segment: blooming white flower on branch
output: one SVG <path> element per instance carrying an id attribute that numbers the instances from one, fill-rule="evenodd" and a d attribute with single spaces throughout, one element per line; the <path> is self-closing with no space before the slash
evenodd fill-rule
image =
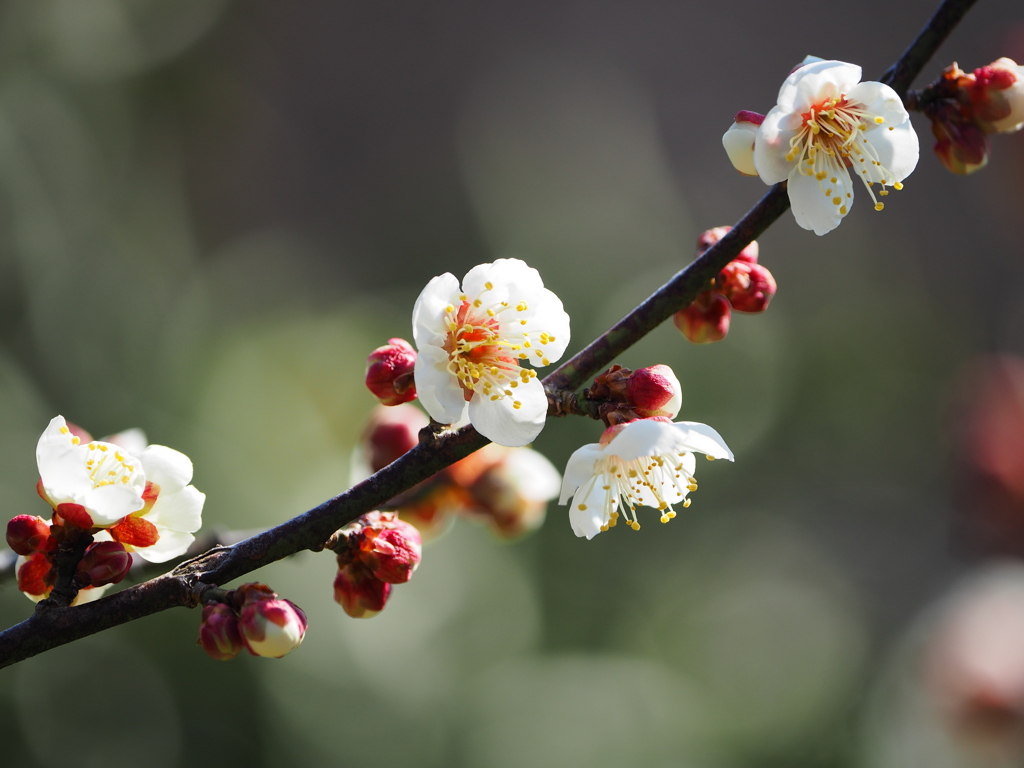
<path id="1" fill-rule="evenodd" d="M 494 262 L 476 266 L 463 278 L 462 286 L 450 272 L 433 278 L 420 294 L 413 311 L 413 326 L 418 355 L 415 366 L 415 382 L 420 401 L 435 422 L 454 423 L 466 417 L 481 434 L 498 444 L 512 447 L 527 445 L 541 432 L 547 412 L 547 398 L 534 369 L 520 367 L 526 360 L 534 366 L 545 366 L 559 359 L 569 343 L 569 318 L 557 296 L 545 287 L 539 273 L 519 259 L 499 259 Z"/>
<path id="2" fill-rule="evenodd" d="M 636 509 L 639 505 L 661 510 L 661 522 L 666 523 L 676 515 L 672 504 L 690 505 L 687 494 L 697 488 L 694 476 L 696 461 L 694 452 L 704 453 L 711 459 L 719 458 L 733 460 L 733 454 L 717 431 L 706 425 L 693 422 L 674 422 L 662 417 L 653 417 L 611 427 L 603 433 L 599 443 L 585 445 L 572 454 L 565 470 L 559 504 L 564 504 L 572 497 L 569 515 L 574 534 L 589 539 L 615 525 L 620 514 L 624 515 L 631 528 L 639 530 Z"/>
<path id="3" fill-rule="evenodd" d="M 71 430 L 62 416 L 57 416 L 50 423 L 37 444 L 37 462 L 40 474 L 40 491 L 59 516 L 82 529 L 102 529 L 95 537 L 96 541 L 115 540 L 150 562 L 164 562 L 185 552 L 194 539 L 193 533 L 200 528 L 205 495 L 190 484 L 194 467 L 186 455 L 163 445 L 146 445 L 145 436 L 136 429 L 102 440 L 84 441 Z"/>
<path id="4" fill-rule="evenodd" d="M 754 165 L 760 178 L 769 185 L 788 180 L 788 193 L 796 221 L 802 227 L 822 235 L 836 228 L 853 205 L 853 175 L 864 183 L 877 211 L 885 207 L 878 197 L 887 196 L 889 186 L 899 190 L 902 182 L 915 168 L 919 157 L 919 141 L 900 98 L 892 88 L 879 82 L 861 82 L 861 67 L 838 61 L 810 61 L 792 72 L 780 89 L 777 105 L 767 114 L 755 137 Z"/>

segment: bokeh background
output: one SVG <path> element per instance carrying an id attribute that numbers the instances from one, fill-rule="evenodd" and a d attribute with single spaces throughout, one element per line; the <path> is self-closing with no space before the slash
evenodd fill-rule
<path id="1" fill-rule="evenodd" d="M 426 549 L 423 566 L 376 619 L 350 620 L 332 600 L 333 557 L 307 553 L 257 574 L 308 611 L 311 627 L 302 648 L 279 662 L 247 657 L 214 663 L 194 645 L 199 614 L 172 610 L 0 671 L 0 764 L 24 766 L 524 766 L 685 766 L 689 768 L 893 768 L 1021 765 L 1024 704 L 1021 574 L 1023 504 L 997 481 L 1024 477 L 1024 428 L 1004 430 L 990 456 L 1018 458 L 1001 476 L 978 456 L 988 428 L 1024 423 L 1019 370 L 990 356 L 1024 355 L 1024 135 L 996 138 L 990 167 L 970 178 L 951 177 L 930 154 L 927 122 L 917 114 L 923 161 L 881 215 L 860 201 L 838 231 L 819 239 L 784 216 L 759 242 L 780 289 L 767 314 L 735 317 L 727 340 L 698 348 L 663 326 L 617 362 L 633 367 L 667 362 L 683 381 L 683 418 L 714 424 L 736 452 L 736 465 L 701 463 L 693 506 L 672 523 L 577 540 L 556 506 L 539 532 L 511 545 L 464 521 Z M 101 436 L 133 426 L 193 457 L 208 527 L 263 528 L 292 516 L 347 488 L 351 453 L 373 401 L 361 384 L 366 353 L 392 335 L 408 336 L 412 302 L 430 276 L 516 255 L 537 267 L 573 317 L 573 353 L 690 261 L 699 231 L 737 220 L 767 188 L 732 171 L 719 140 L 737 109 L 769 110 L 783 78 L 807 53 L 856 62 L 877 77 L 911 41 L 936 3 L 866 0 L 853 4 L 567 0 L 304 2 L 201 0 L 11 0 L 0 4 L 0 482 L 7 515 L 46 513 L 35 493 L 34 441 L 57 412 Z M 968 70 L 1006 54 L 1024 62 L 1024 12 L 1018 0 L 982 0 L 916 85 L 923 85 L 954 59 Z M 558 466 L 600 427 L 579 419 L 551 422 L 535 445 Z M 0 622 L 8 626 L 29 615 L 31 604 L 8 583 L 0 592 Z M 1001 400 L 978 382 L 990 373 L 1005 384 Z M 979 677 L 962 657 L 974 653 L 992 667 Z M 986 594 L 996 609 L 956 612 Z M 1020 639 L 985 650 L 991 637 Z"/>

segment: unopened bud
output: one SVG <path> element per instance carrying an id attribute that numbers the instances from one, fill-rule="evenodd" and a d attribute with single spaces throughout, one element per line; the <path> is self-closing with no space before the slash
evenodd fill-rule
<path id="1" fill-rule="evenodd" d="M 967 175 L 987 166 L 989 150 L 989 141 L 984 131 L 961 108 L 959 104 L 948 102 L 928 110 L 928 114 L 932 121 L 932 132 L 936 139 L 933 149 L 940 160 L 949 171 L 959 175 Z"/>
<path id="2" fill-rule="evenodd" d="M 973 81 L 969 87 L 969 92 L 975 120 L 983 131 L 990 133 L 1005 133 L 1019 131 L 1024 125 L 1024 68 L 1011 59 L 1004 57 L 987 66 L 976 69 L 973 74 Z"/>
<path id="3" fill-rule="evenodd" d="M 203 606 L 202 618 L 197 642 L 209 656 L 216 660 L 229 660 L 235 657 L 245 647 L 238 626 L 238 618 L 230 606 L 222 603 L 214 603 Z"/>
<path id="4" fill-rule="evenodd" d="M 383 405 L 392 406 L 408 402 L 416 398 L 414 375 L 416 351 L 408 342 L 400 338 L 392 338 L 387 345 L 375 349 L 368 357 L 365 382 L 367 386 Z"/>
<path id="5" fill-rule="evenodd" d="M 681 386 L 672 369 L 668 365 L 659 364 L 635 371 L 629 378 L 626 390 L 627 402 L 640 417 L 660 416 L 675 417 L 681 408 Z"/>
<path id="6" fill-rule="evenodd" d="M 394 407 L 374 409 L 363 435 L 362 441 L 365 446 L 371 471 L 375 472 L 391 463 L 414 447 L 418 442 L 418 432 L 430 423 L 428 419 L 416 406 L 402 404 Z"/>
<path id="7" fill-rule="evenodd" d="M 115 584 L 120 582 L 130 570 L 133 560 L 132 556 L 119 541 L 104 541 L 90 544 L 78 566 L 76 576 L 83 586 L 97 587 L 109 584 Z"/>
<path id="8" fill-rule="evenodd" d="M 274 658 L 280 658 L 301 645 L 307 626 L 307 620 L 303 611 L 291 601 L 281 598 L 248 600 L 243 606 L 238 618 L 238 629 L 245 647 L 253 655 Z"/>
<path id="9" fill-rule="evenodd" d="M 699 237 L 697 241 L 697 254 L 701 255 L 725 236 L 733 228 L 730 226 L 721 226 L 709 229 L 703 232 Z M 758 263 L 759 247 L 756 241 L 751 241 L 733 260 L 751 263 Z"/>
<path id="10" fill-rule="evenodd" d="M 728 300 L 720 294 L 710 291 L 705 291 L 697 297 L 691 305 L 673 314 L 673 322 L 688 340 L 694 343 L 708 343 L 722 340 L 728 333 L 731 316 L 731 309 Z"/>
<path id="11" fill-rule="evenodd" d="M 729 158 L 736 170 L 747 176 L 758 176 L 754 161 L 754 149 L 755 137 L 764 117 L 758 113 L 743 110 L 734 117 L 734 122 L 722 137 L 722 143 Z"/>
<path id="12" fill-rule="evenodd" d="M 393 512 L 374 512 L 366 514 L 339 531 L 339 537 L 343 542 L 338 552 L 339 565 L 344 566 L 354 561 L 361 561 L 375 578 L 388 583 L 403 583 L 409 580 L 420 562 L 422 549 L 420 534 L 414 526 L 402 520 Z"/>
<path id="13" fill-rule="evenodd" d="M 54 585 L 55 577 L 50 560 L 43 554 L 38 552 L 29 555 L 27 559 L 18 566 L 17 573 L 17 585 L 19 590 L 28 595 L 37 599 L 47 596 Z"/>
<path id="14" fill-rule="evenodd" d="M 340 568 L 334 582 L 334 598 L 351 618 L 368 618 L 376 615 L 385 607 L 393 586 L 376 578 L 361 562 L 355 562 Z"/>
<path id="15" fill-rule="evenodd" d="M 735 261 L 727 265 L 715 280 L 721 293 L 727 297 L 733 309 L 740 312 L 756 313 L 764 311 L 767 307 L 777 288 L 775 280 L 769 271 L 761 265 Z"/>
<path id="16" fill-rule="evenodd" d="M 40 517 L 28 515 L 18 515 L 8 522 L 6 534 L 6 540 L 9 547 L 19 555 L 28 556 L 44 548 L 50 536 L 50 524 Z"/>
<path id="17" fill-rule="evenodd" d="M 500 537 L 509 539 L 518 537 L 539 527 L 544 521 L 548 501 L 557 497 L 561 482 L 561 475 L 542 454 L 529 448 L 508 448 L 493 446 L 502 456 L 468 488 L 473 502 L 468 508 L 470 516 L 483 518 Z"/>

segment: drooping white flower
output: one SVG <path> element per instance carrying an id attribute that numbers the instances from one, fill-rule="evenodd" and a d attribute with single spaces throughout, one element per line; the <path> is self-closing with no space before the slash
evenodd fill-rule
<path id="1" fill-rule="evenodd" d="M 73 524 L 86 529 L 102 529 L 95 536 L 96 541 L 117 540 L 150 562 L 163 562 L 184 553 L 194 539 L 193 533 L 199 529 L 205 496 L 190 484 L 194 467 L 186 455 L 164 446 L 154 445 L 146 446 L 145 437 L 139 430 L 133 430 L 102 440 L 83 441 L 69 427 L 62 416 L 56 416 L 49 424 L 37 443 L 37 462 L 40 475 L 40 491 L 58 514 Z"/>
<path id="2" fill-rule="evenodd" d="M 569 318 L 557 296 L 545 287 L 539 273 L 519 259 L 501 259 L 472 268 L 461 284 L 450 272 L 433 278 L 420 294 L 413 311 L 413 326 L 418 355 L 415 366 L 415 380 L 420 402 L 435 421 L 452 424 L 467 416 L 472 425 L 486 438 L 505 446 L 523 446 L 535 439 L 543 427 L 547 409 L 546 394 L 533 369 L 520 367 L 526 360 L 534 366 L 545 366 L 560 358 L 569 342 Z"/>
<path id="3" fill-rule="evenodd" d="M 704 453 L 711 459 L 719 458 L 733 460 L 733 455 L 717 431 L 706 425 L 693 422 L 672 422 L 664 417 L 641 419 L 611 427 L 604 432 L 599 443 L 585 445 L 572 454 L 565 470 L 559 504 L 564 504 L 572 497 L 569 513 L 571 526 L 576 535 L 589 539 L 615 525 L 620 514 L 624 515 L 631 528 L 639 530 L 636 508 L 640 506 L 653 507 L 661 512 L 661 522 L 667 522 L 675 516 L 673 504 L 689 505 L 687 494 L 697 488 L 694 476 L 696 461 L 694 452 Z"/>
<path id="4" fill-rule="evenodd" d="M 754 165 L 762 180 L 771 185 L 788 179 L 788 193 L 796 221 L 802 227 L 822 236 L 837 227 L 853 205 L 853 176 L 862 179 L 877 211 L 885 207 L 878 198 L 887 195 L 889 186 L 899 190 L 902 182 L 915 168 L 919 157 L 919 142 L 902 102 L 892 87 L 873 81 L 861 82 L 861 67 L 838 61 L 810 61 L 792 72 L 780 90 L 777 105 L 767 114 L 755 138 Z"/>

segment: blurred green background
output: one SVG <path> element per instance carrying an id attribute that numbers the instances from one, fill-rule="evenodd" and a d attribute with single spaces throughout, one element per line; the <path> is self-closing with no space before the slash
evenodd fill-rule
<path id="1" fill-rule="evenodd" d="M 872 0 L 851 4 L 570 0 L 276 3 L 271 0 L 16 0 L 0 3 L 0 482 L 7 515 L 47 513 L 35 493 L 34 441 L 57 412 L 100 436 L 135 426 L 194 459 L 207 527 L 262 528 L 292 516 L 347 488 L 350 454 L 373 400 L 361 385 L 366 353 L 393 335 L 409 337 L 412 302 L 429 277 L 510 255 L 536 266 L 573 317 L 572 354 L 690 261 L 700 230 L 736 221 L 767 188 L 732 171 L 719 142 L 737 109 L 769 110 L 783 78 L 807 53 L 861 63 L 867 76 L 878 76 L 911 41 L 936 3 Z M 422 567 L 377 619 L 350 620 L 332 600 L 333 557 L 308 553 L 255 574 L 307 610 L 311 626 L 303 647 L 283 660 L 210 661 L 194 644 L 199 614 L 172 610 L 0 671 L 0 764 L 30 767 L 274 765 L 829 767 L 898 768 L 1020 764 L 1020 752 L 989 763 L 945 728 L 917 673 L 929 619 L 949 589 L 982 560 L 954 527 L 951 394 L 980 353 L 1024 353 L 1024 136 L 996 137 L 990 167 L 970 178 L 953 178 L 932 157 L 927 121 L 916 115 L 923 161 L 882 215 L 860 201 L 838 231 L 820 239 L 784 217 L 759 243 L 780 288 L 767 314 L 735 317 L 726 341 L 698 348 L 663 326 L 617 362 L 630 367 L 670 363 L 683 383 L 683 418 L 715 425 L 736 453 L 736 465 L 701 463 L 693 506 L 671 523 L 576 540 L 560 507 L 535 535 L 509 545 L 464 522 L 426 549 Z M 1006 54 L 1024 62 L 1024 12 L 1018 0 L 985 0 L 972 12 L 916 86 L 955 59 L 968 70 Z M 599 425 L 578 419 L 550 422 L 535 446 L 560 467 L 574 448 L 598 438 Z M 9 584 L 0 593 L 0 621 L 6 627 L 28 616 L 32 605 Z"/>

